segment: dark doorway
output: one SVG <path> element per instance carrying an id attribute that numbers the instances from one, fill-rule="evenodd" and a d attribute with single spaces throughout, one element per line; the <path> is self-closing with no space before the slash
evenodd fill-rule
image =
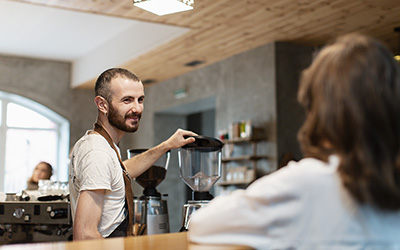
<path id="1" fill-rule="evenodd" d="M 186 119 L 187 129 L 192 131 L 200 135 L 211 137 L 215 137 L 214 133 L 215 129 L 215 109 L 211 109 L 213 110 L 209 110 L 201 112 L 190 114 L 186 116 Z M 192 200 L 192 190 L 188 187 L 186 185 L 186 199 L 188 200 Z"/>

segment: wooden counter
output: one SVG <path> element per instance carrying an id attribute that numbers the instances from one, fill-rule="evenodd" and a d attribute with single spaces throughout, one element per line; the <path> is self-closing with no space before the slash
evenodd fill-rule
<path id="1" fill-rule="evenodd" d="M 37 243 L 28 244 L 6 245 L 1 246 L 0 250 L 86 250 L 90 249 L 99 250 L 151 250 L 155 249 L 170 250 L 184 250 L 186 249 L 195 250 L 248 250 L 252 248 L 241 246 L 219 246 L 190 244 L 187 240 L 187 232 L 182 233 L 174 233 L 144 236 L 95 240 L 68 242 Z"/>

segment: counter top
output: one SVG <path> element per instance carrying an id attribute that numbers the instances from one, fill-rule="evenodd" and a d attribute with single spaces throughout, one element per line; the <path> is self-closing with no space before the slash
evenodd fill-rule
<path id="1" fill-rule="evenodd" d="M 185 250 L 183 249 L 197 250 L 250 250 L 251 248 L 243 246 L 232 246 L 200 245 L 189 243 L 187 240 L 187 232 L 181 233 L 174 233 L 132 237 L 95 240 L 68 242 L 35 243 L 29 244 L 4 245 L 0 247 L 0 250 L 88 250 L 86 249 L 105 250 L 123 250 L 127 249 L 131 250 L 135 249 L 146 250 L 160 249 L 167 250 Z"/>

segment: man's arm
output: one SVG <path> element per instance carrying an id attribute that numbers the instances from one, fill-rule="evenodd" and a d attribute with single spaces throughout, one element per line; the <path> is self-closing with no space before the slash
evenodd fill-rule
<path id="1" fill-rule="evenodd" d="M 181 129 L 178 129 L 172 136 L 165 141 L 154 147 L 141 154 L 131 158 L 124 161 L 124 165 L 125 165 L 131 177 L 135 178 L 144 172 L 154 164 L 163 154 L 172 149 L 179 148 L 187 144 L 195 141 L 196 140 L 192 137 L 185 138 L 184 136 L 198 136 L 193 132 Z"/>
<path id="2" fill-rule="evenodd" d="M 74 240 L 100 239 L 104 237 L 98 232 L 98 227 L 102 214 L 103 202 L 104 198 L 105 190 L 101 190 L 85 190 L 81 192 L 78 200 L 77 205 L 73 228 L 73 236 Z"/>

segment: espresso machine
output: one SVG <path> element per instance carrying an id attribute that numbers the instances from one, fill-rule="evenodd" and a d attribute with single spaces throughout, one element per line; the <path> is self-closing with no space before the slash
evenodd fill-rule
<path id="1" fill-rule="evenodd" d="M 6 244 L 31 243 L 61 241 L 72 241 L 73 228 L 68 189 L 68 184 L 64 182 L 54 181 L 48 180 L 45 186 L 39 182 L 39 190 L 25 190 L 18 194 L 14 193 L 6 194 L 5 199 L 0 199 L 0 246 Z"/>
<path id="2" fill-rule="evenodd" d="M 170 233 L 169 224 L 169 218 L 168 214 L 167 201 L 162 199 L 162 195 L 157 191 L 156 187 L 165 179 L 170 157 L 170 151 L 168 151 L 153 164 L 149 169 L 139 176 L 134 179 L 143 189 L 143 194 L 138 198 L 135 197 L 134 204 L 135 211 L 134 212 L 134 234 L 139 235 L 149 235 L 166 233 Z M 130 158 L 147 151 L 147 149 L 128 149 L 128 158 Z"/>
<path id="3" fill-rule="evenodd" d="M 188 203 L 183 206 L 183 215 L 181 231 L 188 231 L 190 224 L 190 218 L 193 213 L 202 207 L 207 205 L 209 201 L 213 198 L 209 191 L 210 189 L 221 176 L 221 151 L 223 146 L 222 142 L 214 138 L 202 136 L 195 136 L 196 141 L 186 145 L 179 149 L 178 150 L 178 158 L 179 162 L 180 176 L 187 186 L 191 188 L 192 192 L 192 196 Z"/>

